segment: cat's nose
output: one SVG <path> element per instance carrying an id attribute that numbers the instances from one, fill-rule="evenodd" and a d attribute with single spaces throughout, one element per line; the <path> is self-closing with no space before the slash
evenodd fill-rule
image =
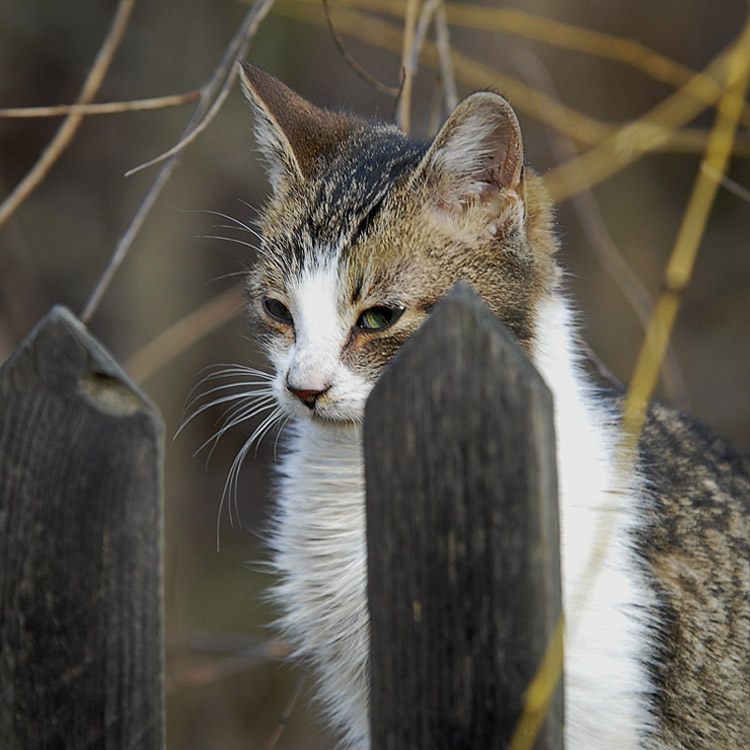
<path id="1" fill-rule="evenodd" d="M 311 409 L 315 406 L 317 399 L 330 389 L 330 385 L 320 390 L 299 388 L 292 384 L 287 379 L 286 388 L 306 406 Z"/>

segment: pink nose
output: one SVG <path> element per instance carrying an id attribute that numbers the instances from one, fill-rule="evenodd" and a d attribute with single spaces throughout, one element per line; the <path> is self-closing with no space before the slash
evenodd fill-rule
<path id="1" fill-rule="evenodd" d="M 302 389 L 294 386 L 287 381 L 287 389 L 295 396 L 306 406 L 312 409 L 315 405 L 318 398 L 329 390 L 330 386 L 328 386 L 321 390 Z"/>

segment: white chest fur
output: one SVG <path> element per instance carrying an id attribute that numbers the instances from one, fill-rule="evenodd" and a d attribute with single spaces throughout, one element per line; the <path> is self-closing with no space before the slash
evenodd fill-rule
<path id="1" fill-rule="evenodd" d="M 543 322 L 534 357 L 555 398 L 561 516 L 563 588 L 567 627 L 565 650 L 566 745 L 573 750 L 623 750 L 639 747 L 648 720 L 644 694 L 646 682 L 640 665 L 646 650 L 634 606 L 648 603 L 628 551 L 628 535 L 638 509 L 635 497 L 617 486 L 622 484 L 613 459 L 614 439 L 606 418 L 589 405 L 585 382 L 577 372 L 571 346 L 569 314 L 563 302 L 554 301 L 538 317 Z M 333 722 L 345 730 L 348 746 L 361 750 L 369 748 L 367 701 L 369 675 L 367 669 L 368 637 L 366 590 L 365 492 L 361 432 L 358 427 L 334 427 L 302 420 L 296 426 L 281 467 L 280 497 L 274 537 L 275 563 L 282 579 L 274 591 L 284 613 L 280 626 L 295 648 L 296 656 L 312 663 L 320 679 L 320 697 Z M 603 541 L 597 577 L 590 578 L 592 552 Z"/>
<path id="2" fill-rule="evenodd" d="M 369 748 L 369 718 L 367 709 L 369 636 L 366 591 L 367 567 L 366 559 L 364 463 L 360 428 L 327 426 L 304 420 L 296 424 L 280 469 L 279 505 L 272 544 L 275 551 L 274 563 L 282 579 L 273 592 L 284 613 L 280 622 L 282 630 L 295 648 L 295 655 L 312 664 L 319 679 L 319 692 L 322 704 L 333 722 L 345 731 L 349 746 L 359 749 Z"/>

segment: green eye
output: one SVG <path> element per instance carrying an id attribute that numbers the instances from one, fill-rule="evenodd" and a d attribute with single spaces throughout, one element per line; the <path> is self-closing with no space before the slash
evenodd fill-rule
<path id="1" fill-rule="evenodd" d="M 403 312 L 403 308 L 395 308 L 384 306 L 375 306 L 363 312 L 360 316 L 356 324 L 358 328 L 371 331 L 379 331 L 387 328 L 394 323 L 400 317 Z"/>
<path id="2" fill-rule="evenodd" d="M 264 309 L 269 316 L 279 322 L 286 324 L 293 324 L 293 316 L 287 307 L 279 300 L 272 298 L 265 298 L 262 303 Z"/>

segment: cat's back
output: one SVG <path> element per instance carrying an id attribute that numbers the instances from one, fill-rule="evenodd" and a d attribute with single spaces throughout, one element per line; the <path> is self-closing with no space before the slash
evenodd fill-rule
<path id="1" fill-rule="evenodd" d="M 641 442 L 641 465 L 646 485 L 643 526 L 638 533 L 638 544 L 659 609 L 655 614 L 656 639 L 650 667 L 654 680 L 656 709 L 668 746 L 692 748 L 750 748 L 750 453 L 713 433 L 683 414 L 657 403 L 651 409 Z"/>

